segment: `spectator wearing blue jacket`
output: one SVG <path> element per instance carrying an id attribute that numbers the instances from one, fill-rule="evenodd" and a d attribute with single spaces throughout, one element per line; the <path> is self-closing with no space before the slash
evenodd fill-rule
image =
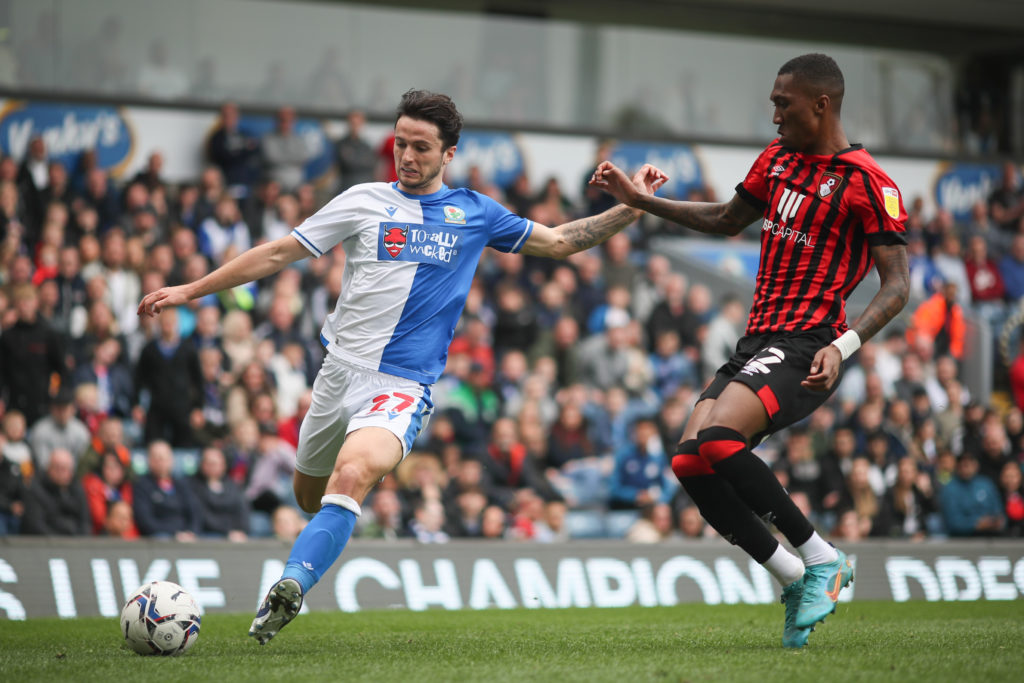
<path id="1" fill-rule="evenodd" d="M 941 509 L 947 531 L 952 536 L 988 536 L 1000 534 L 1005 525 L 1005 521 L 1000 496 L 993 482 L 985 476 L 978 473 L 979 465 L 976 455 L 970 451 L 965 451 L 958 459 L 954 476 L 940 492 Z"/>
<path id="2" fill-rule="evenodd" d="M 1018 232 L 1013 238 L 1009 252 L 1003 256 L 998 265 L 1000 273 L 1004 282 L 1006 298 L 1012 303 L 1024 299 L 1024 233 Z"/>
<path id="3" fill-rule="evenodd" d="M 670 501 L 677 486 L 674 477 L 668 475 L 668 463 L 655 421 L 643 417 L 635 422 L 632 442 L 619 449 L 615 455 L 615 463 L 611 478 L 609 507 L 613 509 L 639 509 L 652 503 L 666 503 Z"/>

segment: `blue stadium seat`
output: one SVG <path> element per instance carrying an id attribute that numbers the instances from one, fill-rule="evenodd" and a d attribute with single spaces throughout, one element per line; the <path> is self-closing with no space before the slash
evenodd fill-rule
<path id="1" fill-rule="evenodd" d="M 177 448 L 172 450 L 174 458 L 173 477 L 188 477 L 194 475 L 198 470 L 200 451 L 196 449 Z M 148 471 L 147 458 L 147 451 L 143 448 L 136 448 L 131 451 L 131 468 L 136 476 L 144 474 Z"/>
<path id="2" fill-rule="evenodd" d="M 639 511 L 633 510 L 616 510 L 605 513 L 605 531 L 607 536 L 611 538 L 624 538 L 628 530 L 636 521 L 640 516 Z"/>
<path id="3" fill-rule="evenodd" d="M 569 510 L 566 516 L 565 522 L 570 538 L 577 539 L 605 538 L 605 529 L 603 513 L 597 510 Z"/>

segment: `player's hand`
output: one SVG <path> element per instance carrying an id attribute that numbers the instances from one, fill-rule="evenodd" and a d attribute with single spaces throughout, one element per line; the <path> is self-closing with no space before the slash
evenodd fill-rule
<path id="1" fill-rule="evenodd" d="M 837 380 L 842 361 L 841 352 L 836 346 L 830 344 L 818 350 L 812 361 L 809 374 L 801 383 L 803 387 L 812 391 L 824 392 L 830 390 Z"/>
<path id="2" fill-rule="evenodd" d="M 137 311 L 137 315 L 152 317 L 158 315 L 163 308 L 182 305 L 191 300 L 185 291 L 185 286 L 181 285 L 176 287 L 164 287 L 148 294 L 141 301 Z"/>
<path id="3" fill-rule="evenodd" d="M 632 180 L 624 172 L 608 160 L 600 163 L 589 181 L 590 186 L 599 188 L 609 193 L 620 202 L 629 206 L 634 206 L 641 194 L 653 194 L 668 178 L 662 171 L 648 164 L 641 168 Z"/>
<path id="4" fill-rule="evenodd" d="M 634 175 L 632 182 L 635 188 L 642 194 L 652 195 L 668 180 L 668 176 L 662 171 L 656 167 L 650 164 L 644 164 Z"/>

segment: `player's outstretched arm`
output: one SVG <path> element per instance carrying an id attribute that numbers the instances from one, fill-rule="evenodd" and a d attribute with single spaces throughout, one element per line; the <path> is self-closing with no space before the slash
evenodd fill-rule
<path id="1" fill-rule="evenodd" d="M 602 243 L 610 237 L 635 221 L 642 215 L 642 211 L 625 206 L 620 205 L 597 215 L 572 221 L 553 228 L 536 223 L 522 250 L 524 254 L 559 258 L 563 258 Z M 634 176 L 631 182 L 637 194 L 652 194 L 665 183 L 668 178 L 661 170 L 646 163 Z"/>
<path id="2" fill-rule="evenodd" d="M 677 201 L 638 192 L 623 171 L 610 162 L 606 161 L 599 164 L 589 184 L 609 192 L 622 203 L 698 231 L 710 234 L 735 235 L 762 216 L 762 212 L 735 194 L 729 202 L 723 203 Z"/>
<path id="3" fill-rule="evenodd" d="M 860 342 L 870 339 L 902 310 L 909 298 L 909 271 L 905 245 L 884 245 L 872 247 L 871 252 L 881 280 L 880 289 L 862 313 L 850 327 Z M 835 344 L 829 344 L 818 351 L 813 359 L 809 374 L 802 384 L 806 388 L 816 391 L 824 391 L 830 389 L 836 380 L 843 360 L 842 353 Z"/>
<path id="4" fill-rule="evenodd" d="M 289 235 L 277 240 L 257 246 L 241 254 L 195 282 L 172 287 L 166 287 L 147 294 L 140 303 L 137 313 L 141 316 L 155 316 L 165 307 L 182 305 L 192 300 L 262 278 L 279 271 L 289 264 L 309 255 L 309 251 L 295 238 Z"/>

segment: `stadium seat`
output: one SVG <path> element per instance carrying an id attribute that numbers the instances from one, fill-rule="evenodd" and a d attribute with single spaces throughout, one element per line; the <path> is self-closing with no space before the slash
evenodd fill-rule
<path id="1" fill-rule="evenodd" d="M 605 526 L 602 512 L 595 510 L 571 510 L 567 513 L 565 522 L 570 538 L 577 539 L 605 538 Z"/>
<path id="2" fill-rule="evenodd" d="M 607 512 L 604 519 L 605 531 L 606 536 L 612 538 L 624 538 L 628 530 L 636 521 L 640 516 L 638 511 L 632 510 L 616 510 Z"/>

